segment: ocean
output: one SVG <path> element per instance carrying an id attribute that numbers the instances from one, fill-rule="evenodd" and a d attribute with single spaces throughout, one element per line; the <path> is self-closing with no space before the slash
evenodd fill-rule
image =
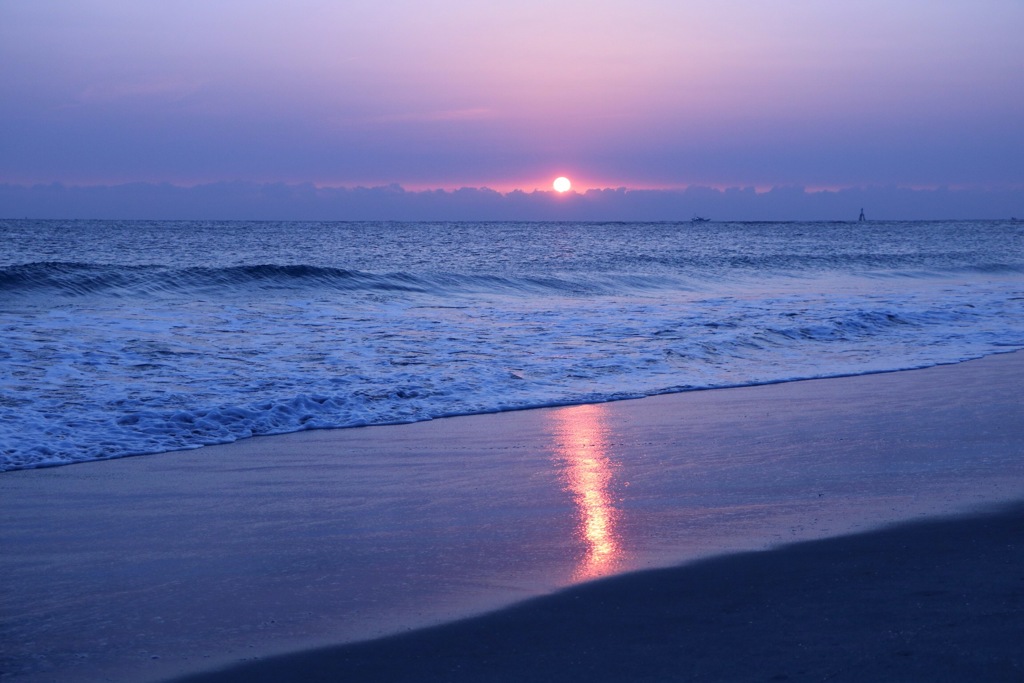
<path id="1" fill-rule="evenodd" d="M 1024 227 L 1018 222 L 958 221 L 838 223 L 385 223 L 62 221 L 0 220 L 0 472 L 170 451 L 302 430 L 422 421 L 447 416 L 606 401 L 683 391 L 922 368 L 1024 348 Z"/>

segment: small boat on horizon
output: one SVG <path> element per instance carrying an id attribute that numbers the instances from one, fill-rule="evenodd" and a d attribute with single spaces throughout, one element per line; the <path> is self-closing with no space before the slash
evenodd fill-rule
<path id="1" fill-rule="evenodd" d="M 691 223 L 705 223 L 710 221 L 710 218 L 706 217 L 702 217 L 695 214 L 691 219 Z"/>

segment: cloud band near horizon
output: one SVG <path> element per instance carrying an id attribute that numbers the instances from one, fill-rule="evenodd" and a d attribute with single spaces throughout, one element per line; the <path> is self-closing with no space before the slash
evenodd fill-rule
<path id="1" fill-rule="evenodd" d="M 309 184 L 229 182 L 185 187 L 166 184 L 137 183 L 109 186 L 68 186 L 57 183 L 31 186 L 0 184 L 0 219 L 229 220 L 398 221 L 688 221 L 695 213 L 720 221 L 855 221 L 862 207 L 872 220 L 936 220 L 1024 218 L 1024 188 L 994 190 L 946 188 L 919 190 L 889 186 L 819 191 L 790 186 L 760 192 L 751 187 L 718 189 L 698 186 L 676 190 L 593 189 L 583 192 L 525 191 L 499 192 L 486 188 L 410 191 L 396 185 L 372 187 L 319 187 Z"/>

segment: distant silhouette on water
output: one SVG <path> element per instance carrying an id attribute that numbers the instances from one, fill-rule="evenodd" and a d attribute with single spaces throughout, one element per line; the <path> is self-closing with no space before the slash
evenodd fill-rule
<path id="1" fill-rule="evenodd" d="M 865 222 L 866 220 L 865 214 L 863 208 L 860 211 L 858 222 Z"/>

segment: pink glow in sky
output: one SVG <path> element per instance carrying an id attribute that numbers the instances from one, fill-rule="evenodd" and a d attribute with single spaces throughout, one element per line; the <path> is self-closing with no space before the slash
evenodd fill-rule
<path id="1" fill-rule="evenodd" d="M 863 0 L 839 3 L 810 0 L 664 0 L 483 3 L 478 0 L 292 0 L 151 0 L 4 0 L 0 5 L 0 182 L 93 184 L 142 181 L 187 184 L 232 180 L 347 186 L 398 183 L 410 188 L 492 187 L 499 190 L 549 188 L 553 177 L 566 174 L 580 191 L 593 187 L 778 186 L 844 187 L 861 185 L 1016 187 L 1024 184 L 1024 4 L 1018 0 Z"/>

